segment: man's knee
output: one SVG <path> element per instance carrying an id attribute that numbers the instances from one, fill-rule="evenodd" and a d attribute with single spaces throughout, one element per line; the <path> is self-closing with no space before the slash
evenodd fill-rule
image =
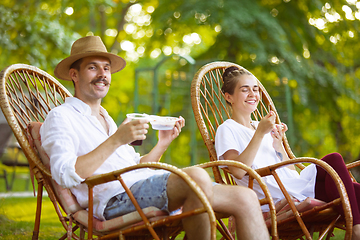
<path id="1" fill-rule="evenodd" d="M 196 167 L 191 167 L 183 170 L 192 180 L 196 182 L 199 187 L 204 191 L 206 195 L 208 195 L 212 194 L 212 183 L 210 177 L 206 171 L 204 169 Z M 174 174 L 171 174 L 169 178 L 167 186 L 168 190 L 174 191 L 178 193 L 181 188 L 181 192 L 185 194 L 191 194 L 194 192 L 188 184 L 183 179 L 178 176 Z"/>
<path id="2" fill-rule="evenodd" d="M 181 178 L 175 174 L 171 174 L 168 181 L 167 186 L 167 192 L 169 200 L 169 210 L 175 209 L 179 207 L 185 203 L 183 202 L 189 201 L 195 204 L 194 206 L 198 204 L 200 200 L 196 194 L 197 188 L 193 189 Z M 195 167 L 191 167 L 193 168 L 188 168 L 183 170 L 189 175 L 189 177 L 193 179 L 205 194 L 207 198 L 211 201 L 213 195 L 211 179 L 205 170 Z"/>
<path id="3" fill-rule="evenodd" d="M 236 188 L 235 189 L 231 195 L 231 196 L 233 199 L 237 199 L 238 203 L 239 201 L 244 205 L 255 205 L 255 206 L 259 204 L 259 202 L 258 198 L 256 194 L 252 189 L 240 186 Z"/>
<path id="4" fill-rule="evenodd" d="M 202 189 L 205 193 L 206 194 L 210 194 L 209 191 L 212 191 L 212 183 L 211 179 L 209 175 L 204 169 L 197 167 L 191 167 L 183 170 L 188 174 L 190 178 L 196 182 Z"/>

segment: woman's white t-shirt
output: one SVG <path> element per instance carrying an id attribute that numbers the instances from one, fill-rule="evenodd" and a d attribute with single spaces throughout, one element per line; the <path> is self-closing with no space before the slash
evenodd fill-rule
<path id="1" fill-rule="evenodd" d="M 228 119 L 218 127 L 215 139 L 215 144 L 218 160 L 227 160 L 223 158 L 223 154 L 229 150 L 236 150 L 239 154 L 243 152 L 253 137 L 255 130 L 250 129 L 238 123 L 231 119 Z M 301 201 L 308 197 L 314 198 L 314 192 L 316 176 L 316 165 L 311 164 L 299 173 L 286 167 L 279 168 L 276 171 L 282 182 L 290 195 Z M 269 132 L 264 137 L 251 167 L 253 169 L 265 167 L 280 162 L 272 145 L 273 143 L 273 139 Z M 284 197 L 273 176 L 265 176 L 263 179 L 267 186 L 273 199 L 275 204 Z M 260 199 L 264 198 L 264 194 L 259 185 L 255 180 L 254 183 L 254 190 Z M 244 186 L 248 186 L 248 177 L 247 175 L 240 179 L 235 178 L 236 184 Z M 262 205 L 262 211 L 268 211 L 269 209 L 267 205 Z M 258 122 L 253 122 L 257 125 L 258 125 Z"/>

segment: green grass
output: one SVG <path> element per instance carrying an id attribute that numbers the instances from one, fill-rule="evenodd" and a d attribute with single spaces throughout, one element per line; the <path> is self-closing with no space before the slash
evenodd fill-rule
<path id="1" fill-rule="evenodd" d="M 10 197 L 8 198 L 0 198 L 0 239 L 9 240 L 31 239 L 34 224 L 36 205 L 36 197 Z M 59 238 L 66 232 L 60 223 L 49 198 L 44 197 L 43 204 L 39 239 L 51 240 Z M 337 240 L 344 239 L 344 231 L 336 230 L 335 235 L 331 240 Z M 219 233 L 217 239 L 221 239 Z"/>
<path id="2" fill-rule="evenodd" d="M 6 198 L 0 198 L 0 239 L 31 239 L 35 221 L 36 203 L 36 197 L 8 197 Z M 44 196 L 43 203 L 39 239 L 47 239 L 45 240 L 59 239 L 65 232 L 57 216 L 53 206 L 49 198 Z M 17 167 L 16 169 L 14 181 L 11 191 L 8 193 L 17 192 L 32 191 L 29 170 L 27 167 Z M 0 175 L 2 175 L 5 169 L 7 173 L 7 178 L 10 185 L 13 176 L 14 168 L 0 164 Z M 0 178 L 0 193 L 4 193 L 7 192 L 4 178 Z M 37 184 L 35 183 L 35 189 Z"/>
<path id="3" fill-rule="evenodd" d="M 10 197 L 8 198 L 0 198 L 0 239 L 31 239 L 34 224 L 36 207 L 36 197 L 30 197 L 18 198 Z M 42 216 L 41 218 L 40 233 L 39 239 L 59 239 L 65 232 L 55 212 L 51 202 L 46 196 L 43 201 Z"/>

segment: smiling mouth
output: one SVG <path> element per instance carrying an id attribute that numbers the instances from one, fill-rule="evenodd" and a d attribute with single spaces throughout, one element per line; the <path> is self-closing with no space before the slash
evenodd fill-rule
<path id="1" fill-rule="evenodd" d="M 91 80 L 91 84 L 93 84 L 100 87 L 104 87 L 110 85 L 108 81 L 105 79 L 96 79 L 92 81 Z"/>
<path id="2" fill-rule="evenodd" d="M 96 82 L 95 85 L 98 86 L 103 87 L 101 86 L 105 86 L 108 84 L 101 82 Z"/>

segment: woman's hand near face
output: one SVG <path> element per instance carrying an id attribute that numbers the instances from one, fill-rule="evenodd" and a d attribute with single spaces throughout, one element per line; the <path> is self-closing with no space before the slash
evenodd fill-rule
<path id="1" fill-rule="evenodd" d="M 283 139 L 285 133 L 288 129 L 287 125 L 283 123 L 279 124 L 276 124 L 275 128 L 271 131 L 271 135 L 273 138 L 273 147 L 277 156 L 280 160 L 281 161 L 288 160 L 289 158 L 287 153 L 286 152 L 282 143 L 282 139 Z M 287 167 L 293 170 L 295 170 L 295 166 L 293 165 L 288 165 Z"/>
<path id="2" fill-rule="evenodd" d="M 276 124 L 274 129 L 271 131 L 271 135 L 273 138 L 273 146 L 276 151 L 280 151 L 282 148 L 282 140 L 284 136 L 285 133 L 288 129 L 287 125 L 284 123 L 280 123 L 282 124 Z"/>
<path id="3" fill-rule="evenodd" d="M 263 117 L 259 123 L 259 124 L 256 131 L 257 132 L 263 136 L 264 135 L 268 133 L 274 129 L 275 125 L 275 117 L 276 117 L 274 112 L 272 111 L 271 111 L 264 117 Z"/>

